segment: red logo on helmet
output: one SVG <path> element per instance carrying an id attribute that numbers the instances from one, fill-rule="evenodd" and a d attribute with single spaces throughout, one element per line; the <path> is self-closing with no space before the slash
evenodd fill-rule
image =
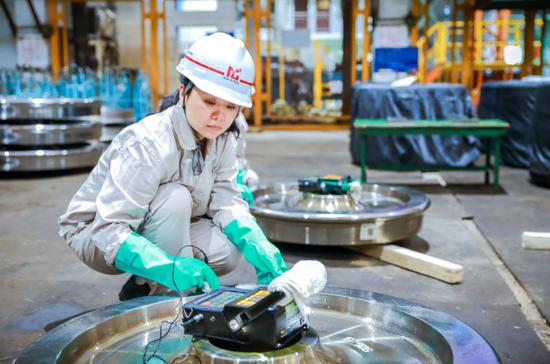
<path id="1" fill-rule="evenodd" d="M 242 69 L 241 68 L 237 69 L 232 68 L 234 67 L 228 66 L 227 72 L 226 73 L 226 77 L 230 78 L 233 80 L 238 81 L 240 76 L 239 75 Z"/>

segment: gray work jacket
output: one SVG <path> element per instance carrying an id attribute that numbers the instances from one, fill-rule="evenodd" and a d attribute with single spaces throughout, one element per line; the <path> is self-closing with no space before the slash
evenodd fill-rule
<path id="1" fill-rule="evenodd" d="M 208 215 L 222 231 L 230 222 L 243 216 L 250 216 L 247 203 L 242 200 L 236 186 L 237 165 L 236 152 L 237 139 L 233 133 L 225 133 L 215 139 L 207 141 L 207 149 L 201 174 L 194 175 L 192 169 L 192 159 L 196 145 L 194 134 L 181 105 L 177 104 L 160 113 L 150 115 L 141 121 L 126 128 L 117 135 L 101 157 L 97 164 L 71 201 L 65 214 L 59 217 L 60 228 L 59 233 L 70 246 L 72 238 L 77 236 L 79 231 L 92 224 L 92 240 L 96 247 L 104 254 L 107 264 L 112 265 L 120 246 L 131 232 L 136 231 L 144 219 L 150 203 L 155 196 L 160 185 L 170 182 L 176 182 L 188 188 L 193 200 L 192 217 Z"/>

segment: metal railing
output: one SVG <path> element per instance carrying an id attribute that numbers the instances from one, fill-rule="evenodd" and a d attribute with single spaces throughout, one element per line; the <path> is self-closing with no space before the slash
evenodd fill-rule
<path id="1" fill-rule="evenodd" d="M 504 60 L 504 47 L 509 46 L 515 46 L 523 48 L 523 33 L 525 25 L 524 20 L 510 19 L 506 20 L 486 20 L 474 22 L 473 60 L 472 64 L 475 69 L 509 69 L 520 66 L 520 64 L 507 64 Z M 454 24 L 450 21 L 443 21 L 435 24 L 429 28 L 425 36 L 421 37 L 417 42 L 418 52 L 418 78 L 420 82 L 425 82 L 428 70 L 438 67 L 449 70 L 453 64 L 458 67 L 461 63 L 461 51 L 463 46 L 462 37 L 464 33 L 464 21 L 458 21 Z M 541 54 L 541 40 L 534 40 L 533 45 L 535 54 Z M 542 27 L 543 19 L 535 19 L 535 26 Z M 453 32 L 455 36 L 455 43 L 453 48 L 452 41 Z M 499 32 L 501 37 L 506 39 L 499 39 Z"/>

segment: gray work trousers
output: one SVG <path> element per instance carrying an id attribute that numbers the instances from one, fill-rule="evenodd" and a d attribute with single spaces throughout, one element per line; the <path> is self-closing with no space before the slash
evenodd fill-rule
<path id="1" fill-rule="evenodd" d="M 198 259 L 205 260 L 201 250 L 205 253 L 208 259 L 208 264 L 218 276 L 229 273 L 237 267 L 241 261 L 242 255 L 217 226 L 208 218 L 192 218 L 192 198 L 188 189 L 184 186 L 172 182 L 160 186 L 156 195 L 149 206 L 149 210 L 137 232 L 160 247 L 169 254 L 181 256 L 193 256 Z M 107 265 L 102 253 L 96 248 L 91 239 L 91 226 L 88 226 L 70 238 L 69 245 L 80 259 L 91 268 L 104 274 L 119 274 L 124 273 L 113 266 Z"/>

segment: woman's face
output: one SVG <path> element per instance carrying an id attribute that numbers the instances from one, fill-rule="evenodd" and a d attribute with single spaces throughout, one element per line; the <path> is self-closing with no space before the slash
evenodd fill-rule
<path id="1" fill-rule="evenodd" d="M 195 85 L 190 93 L 185 96 L 184 101 L 185 108 L 188 121 L 194 130 L 198 133 L 200 138 L 214 139 L 226 131 L 235 119 L 239 111 L 238 105 L 230 103 L 200 90 Z M 183 97 L 184 90 L 184 86 L 180 85 L 179 89 L 180 93 L 180 98 Z"/>

